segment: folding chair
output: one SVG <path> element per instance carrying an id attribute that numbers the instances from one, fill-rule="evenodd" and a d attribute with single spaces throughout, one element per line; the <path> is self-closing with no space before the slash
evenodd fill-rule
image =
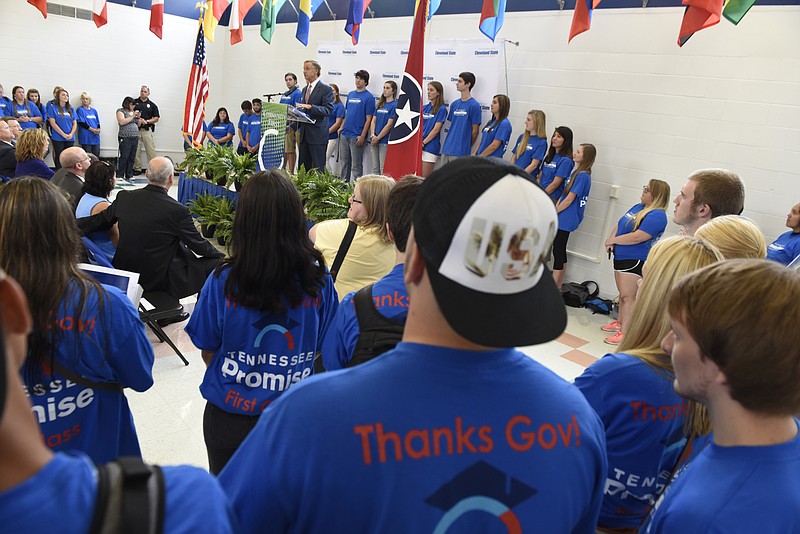
<path id="1" fill-rule="evenodd" d="M 166 342 L 174 351 L 183 362 L 186 367 L 190 364 L 158 323 L 159 320 L 170 319 L 178 316 L 183 313 L 184 309 L 182 304 L 173 296 L 165 292 L 156 291 L 144 293 L 142 300 L 146 300 L 154 307 L 148 310 L 141 300 L 139 306 L 139 314 L 142 321 L 148 325 L 161 342 Z"/>

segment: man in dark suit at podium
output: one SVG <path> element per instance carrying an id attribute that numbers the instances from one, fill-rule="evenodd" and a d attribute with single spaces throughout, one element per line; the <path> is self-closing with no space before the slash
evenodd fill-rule
<path id="1" fill-rule="evenodd" d="M 328 123 L 327 118 L 333 110 L 333 92 L 330 86 L 319 80 L 321 69 L 319 63 L 314 60 L 306 60 L 303 66 L 303 71 L 307 86 L 303 89 L 301 102 L 295 106 L 314 119 L 315 123 L 299 123 L 300 140 L 299 149 L 298 167 L 304 165 L 307 170 L 313 168 L 323 172 L 325 164 L 325 158 L 328 139 Z"/>

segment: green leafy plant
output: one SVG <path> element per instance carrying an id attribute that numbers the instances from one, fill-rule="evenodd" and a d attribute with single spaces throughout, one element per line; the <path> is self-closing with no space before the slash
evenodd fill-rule
<path id="1" fill-rule="evenodd" d="M 214 151 L 211 166 L 215 179 L 220 181 L 224 178 L 226 187 L 234 186 L 238 191 L 244 183 L 256 170 L 256 159 L 254 155 L 249 153 L 241 155 L 237 154 L 232 147 L 219 147 L 219 149 Z"/>
<path id="2" fill-rule="evenodd" d="M 232 221 L 234 216 L 235 208 L 232 201 L 225 197 L 214 197 L 214 201 L 212 204 L 206 217 L 206 222 L 211 225 L 215 225 L 218 226 L 225 221 Z"/>
<path id="3" fill-rule="evenodd" d="M 202 224 L 207 222 L 208 215 L 215 209 L 218 197 L 210 193 L 200 193 L 193 199 L 188 202 L 188 208 L 191 213 L 195 215 L 198 221 Z"/>
<path id="4" fill-rule="evenodd" d="M 320 172 L 314 169 L 307 171 L 302 166 L 296 175 L 291 177 L 304 201 L 308 219 L 315 223 L 327 220 L 345 218 L 349 207 L 348 199 L 352 194 L 354 186 L 343 181 L 337 176 L 327 171 Z"/>
<path id="5" fill-rule="evenodd" d="M 232 217 L 229 219 L 225 219 L 218 222 L 216 227 L 216 231 L 215 235 L 219 244 L 222 246 L 228 246 L 232 235 L 233 223 L 233 219 Z"/>

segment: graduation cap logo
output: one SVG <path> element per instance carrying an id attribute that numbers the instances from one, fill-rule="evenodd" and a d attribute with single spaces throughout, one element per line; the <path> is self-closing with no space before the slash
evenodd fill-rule
<path id="1" fill-rule="evenodd" d="M 298 322 L 293 320 L 287 316 L 285 320 L 281 323 L 271 323 L 266 318 L 262 318 L 251 325 L 255 328 L 259 330 L 259 334 L 255 337 L 254 347 L 260 347 L 264 336 L 270 332 L 277 332 L 283 335 L 287 342 L 287 347 L 289 350 L 293 350 L 295 346 L 294 338 L 290 331 L 300 324 Z"/>

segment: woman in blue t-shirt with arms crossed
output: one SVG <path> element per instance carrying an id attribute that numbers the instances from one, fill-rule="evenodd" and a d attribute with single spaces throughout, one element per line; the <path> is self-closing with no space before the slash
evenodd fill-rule
<path id="1" fill-rule="evenodd" d="M 541 164 L 547 151 L 546 126 L 546 118 L 544 112 L 540 110 L 530 110 L 525 121 L 525 132 L 518 137 L 512 156 L 511 162 L 523 169 L 536 179 L 541 169 Z"/>
<path id="2" fill-rule="evenodd" d="M 430 81 L 427 86 L 427 94 L 429 102 L 423 107 L 422 173 L 422 177 L 427 177 L 433 170 L 441 152 L 441 130 L 444 123 L 447 119 L 448 110 L 444 103 L 443 90 L 442 84 L 437 81 Z"/>
<path id="3" fill-rule="evenodd" d="M 570 233 L 577 229 L 583 219 L 586 205 L 591 186 L 591 170 L 596 157 L 596 148 L 590 144 L 580 144 L 574 155 L 574 162 L 579 165 L 567 180 L 563 193 L 556 205 L 556 210 L 558 214 L 558 231 L 553 244 L 553 275 L 556 285 L 560 288 L 563 280 L 564 272 L 564 267 L 567 262 L 567 244 Z"/>
<path id="4" fill-rule="evenodd" d="M 622 339 L 625 326 L 630 318 L 630 314 L 635 303 L 638 283 L 642 276 L 642 269 L 650 249 L 663 233 L 667 224 L 667 216 L 665 210 L 668 204 L 670 195 L 670 185 L 661 180 L 653 179 L 643 187 L 641 202 L 633 206 L 620 220 L 605 243 L 607 250 L 614 253 L 614 274 L 619 296 L 619 310 L 618 319 L 601 327 L 604 331 L 613 333 L 604 340 L 607 344 L 618 345 Z"/>
<path id="5" fill-rule="evenodd" d="M 474 154 L 479 156 L 503 158 L 507 146 L 511 136 L 512 128 L 511 124 L 507 117 L 510 111 L 510 99 L 505 95 L 499 94 L 494 96 L 491 105 L 492 118 L 487 122 L 482 131 L 481 141 Z"/>
<path id="6" fill-rule="evenodd" d="M 559 126 L 555 130 L 551 140 L 551 144 L 543 163 L 538 179 L 539 184 L 552 199 L 554 203 L 558 201 L 564 188 L 565 181 L 572 171 L 573 165 L 573 150 L 572 146 L 573 140 L 573 132 L 569 127 Z"/>

